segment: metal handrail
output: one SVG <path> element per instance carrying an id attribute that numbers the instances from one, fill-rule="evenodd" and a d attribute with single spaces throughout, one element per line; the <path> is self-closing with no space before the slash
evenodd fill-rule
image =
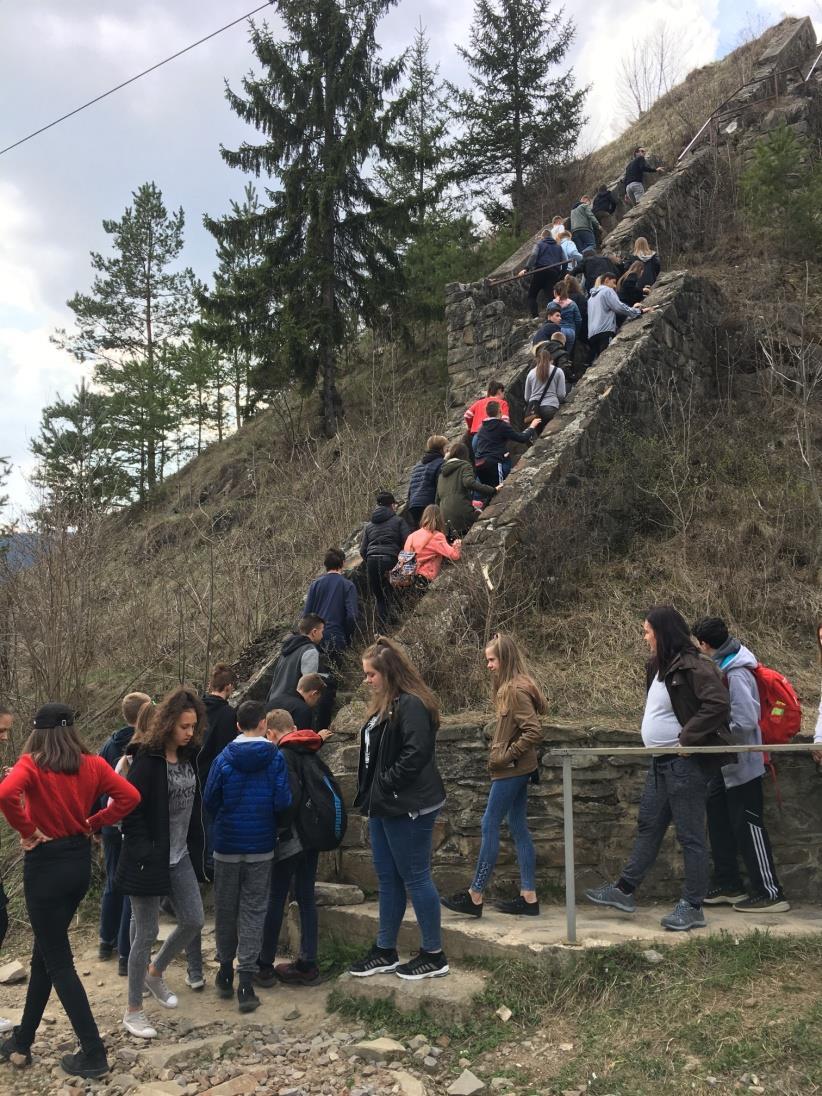
<path id="1" fill-rule="evenodd" d="M 820 51 L 804 79 L 804 82 L 807 83 L 817 66 L 819 62 L 822 57 L 822 51 Z"/>
<path id="2" fill-rule="evenodd" d="M 562 758 L 563 798 L 563 816 L 565 867 L 566 942 L 570 945 L 577 944 L 573 804 L 573 760 L 575 756 L 656 756 L 663 755 L 688 756 L 735 753 L 766 753 L 771 754 L 820 752 L 822 744 L 818 743 L 793 743 L 777 745 L 737 745 L 693 748 L 673 747 L 559 747 L 548 750 L 544 756 Z"/>

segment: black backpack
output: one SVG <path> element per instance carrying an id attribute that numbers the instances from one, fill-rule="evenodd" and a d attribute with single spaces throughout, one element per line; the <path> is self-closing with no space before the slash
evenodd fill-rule
<path id="1" fill-rule="evenodd" d="M 340 846 L 347 828 L 347 814 L 340 786 L 327 766 L 316 754 L 290 749 L 286 744 L 285 751 L 300 785 L 299 801 L 293 822 L 303 848 L 307 850 L 330 851 Z"/>

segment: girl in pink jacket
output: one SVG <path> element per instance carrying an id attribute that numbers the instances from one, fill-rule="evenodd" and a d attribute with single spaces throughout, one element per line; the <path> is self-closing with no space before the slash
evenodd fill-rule
<path id="1" fill-rule="evenodd" d="M 458 561 L 461 557 L 461 540 L 456 540 L 452 546 L 446 539 L 444 520 L 439 506 L 433 504 L 427 506 L 423 512 L 420 523 L 420 528 L 407 537 L 404 547 L 404 551 L 413 551 L 416 555 L 417 575 L 430 582 L 437 578 L 441 570 L 443 559 Z"/>

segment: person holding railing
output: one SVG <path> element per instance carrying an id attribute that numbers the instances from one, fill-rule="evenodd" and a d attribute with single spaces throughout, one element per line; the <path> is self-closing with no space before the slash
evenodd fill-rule
<path id="1" fill-rule="evenodd" d="M 703 904 L 709 885 L 709 859 L 705 836 L 708 781 L 723 765 L 736 760 L 731 748 L 729 695 L 713 662 L 699 653 L 693 642 L 688 624 L 674 607 L 662 605 L 647 611 L 642 633 L 652 655 L 647 665 L 647 695 L 641 730 L 644 745 L 648 748 L 729 746 L 729 754 L 661 754 L 653 757 L 639 805 L 638 830 L 633 849 L 617 881 L 585 891 L 588 901 L 632 914 L 637 910 L 634 893 L 656 861 L 664 837 L 672 821 L 683 855 L 685 874 L 682 896 L 671 913 L 661 919 L 662 927 L 675 932 L 706 926 Z"/>

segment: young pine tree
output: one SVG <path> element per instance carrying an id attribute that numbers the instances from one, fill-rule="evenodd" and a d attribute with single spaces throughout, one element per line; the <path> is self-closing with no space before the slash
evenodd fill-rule
<path id="1" fill-rule="evenodd" d="M 243 171 L 272 178 L 273 188 L 266 191 L 271 203 L 252 219 L 262 258 L 247 289 L 251 315 L 266 315 L 265 327 L 256 333 L 263 366 L 256 371 L 257 384 L 276 390 L 286 377 L 298 380 L 305 391 L 320 383 L 322 427 L 327 435 L 335 433 L 341 403 L 337 387 L 338 356 L 348 337 L 362 324 L 377 323 L 382 305 L 395 295 L 399 281 L 399 263 L 392 241 L 407 236 L 407 211 L 380 195 L 369 175 L 369 164 L 389 153 L 391 128 L 404 106 L 401 99 L 386 107 L 384 97 L 399 83 L 403 61 L 380 62 L 375 36 L 376 25 L 394 0 L 279 0 L 277 7 L 284 25 L 284 39 L 278 42 L 266 26 L 252 28 L 251 42 L 263 75 L 245 77 L 242 96 L 227 88 L 228 103 L 238 116 L 262 132 L 262 142 L 221 151 L 226 163 Z M 205 221 L 220 242 L 249 233 L 249 224 L 231 217 Z"/>
<path id="2" fill-rule="evenodd" d="M 574 148 L 584 119 L 582 112 L 586 90 L 576 90 L 572 74 L 552 75 L 553 68 L 564 59 L 574 35 L 574 23 L 562 20 L 562 12 L 550 15 L 550 0 L 476 0 L 469 49 L 457 48 L 469 66 L 473 89 L 457 92 L 466 131 L 456 145 L 461 176 L 480 194 L 501 187 L 510 193 L 514 216 L 512 228 L 515 234 L 520 230 L 525 179 L 535 165 L 566 156 Z"/>
<path id="3" fill-rule="evenodd" d="M 176 269 L 183 247 L 184 211 L 168 214 L 160 190 L 154 183 L 145 183 L 133 195 L 134 205 L 127 207 L 120 221 L 103 220 L 104 231 L 112 238 L 113 252 L 109 257 L 92 251 L 91 262 L 95 275 L 90 293 L 78 293 L 67 302 L 76 317 L 76 331 L 56 333 L 55 340 L 82 361 L 91 360 L 96 363 L 95 378 L 123 408 L 130 403 L 130 415 L 140 424 L 139 491 L 141 499 L 162 477 L 163 468 L 169 457 L 167 439 L 169 435 L 168 368 L 165 352 L 190 329 L 194 313 L 194 275 L 190 269 Z"/>

